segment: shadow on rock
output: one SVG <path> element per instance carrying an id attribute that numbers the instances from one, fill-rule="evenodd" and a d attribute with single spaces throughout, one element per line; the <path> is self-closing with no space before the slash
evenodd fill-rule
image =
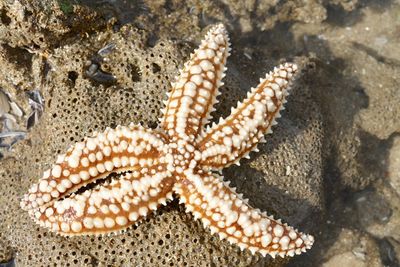
<path id="1" fill-rule="evenodd" d="M 362 10 L 365 6 L 369 6 L 372 9 L 377 12 L 382 13 L 393 4 L 393 0 L 361 0 L 355 5 L 357 6 L 353 9 L 346 10 L 343 6 L 339 5 L 328 4 L 327 9 L 327 18 L 326 22 L 334 26 L 344 27 L 348 27 L 358 23 L 363 19 L 364 15 Z"/>

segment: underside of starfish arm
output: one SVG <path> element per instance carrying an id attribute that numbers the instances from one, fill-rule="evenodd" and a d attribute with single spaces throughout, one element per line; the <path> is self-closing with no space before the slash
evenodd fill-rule
<path id="1" fill-rule="evenodd" d="M 35 209 L 39 207 L 46 207 L 52 204 L 56 200 L 74 192 L 80 188 L 99 179 L 105 178 L 112 172 L 120 173 L 125 171 L 134 170 L 140 167 L 150 166 L 159 164 L 160 158 L 165 143 L 165 139 L 161 134 L 151 130 L 146 129 L 140 126 L 132 125 L 128 127 L 123 127 L 119 126 L 115 129 L 108 128 L 102 133 L 96 133 L 92 138 L 86 138 L 83 142 L 77 143 L 70 148 L 65 155 L 60 155 L 52 168 L 44 172 L 43 177 L 35 184 L 30 188 L 28 193 L 23 198 L 21 202 L 21 207 L 26 210 Z"/>
<path id="2" fill-rule="evenodd" d="M 226 60 L 229 54 L 229 39 L 226 31 L 223 25 L 219 24 L 211 29 L 208 33 L 198 49 L 192 54 L 190 60 L 185 64 L 184 68 L 176 79 L 176 82 L 172 84 L 172 89 L 163 111 L 164 115 L 161 121 L 162 128 L 167 131 L 170 136 L 193 141 L 195 137 L 210 118 L 210 113 L 214 110 L 213 105 L 217 102 L 216 98 L 219 93 L 218 89 L 222 84 L 221 80 L 224 76 L 225 66 Z"/>
<path id="3" fill-rule="evenodd" d="M 220 170 L 234 163 L 238 163 L 241 158 L 247 157 L 250 152 L 256 148 L 257 143 L 264 141 L 264 134 L 271 132 L 271 126 L 276 124 L 276 118 L 280 117 L 279 111 L 283 109 L 283 105 L 286 101 L 285 98 L 288 94 L 290 83 L 294 76 L 298 67 L 294 64 L 287 63 L 274 69 L 274 71 L 267 74 L 265 79 L 262 79 L 257 87 L 252 89 L 248 94 L 247 98 L 234 109 L 232 109 L 231 115 L 225 119 L 221 119 L 219 123 L 214 125 L 210 128 L 197 140 L 198 146 L 197 146 L 201 153 L 201 160 L 200 165 L 206 169 Z"/>
<path id="4" fill-rule="evenodd" d="M 51 206 L 40 208 L 30 211 L 30 215 L 42 226 L 46 227 L 55 232 L 62 235 L 69 235 L 102 234 L 122 230 L 128 227 L 144 217 L 161 205 L 166 205 L 166 201 L 172 199 L 172 191 L 173 179 L 166 170 L 165 166 L 160 165 L 147 168 L 143 168 L 123 175 L 120 175 L 109 183 L 101 184 L 92 189 L 77 195 L 73 194 L 67 198 L 55 201 Z"/>
<path id="5" fill-rule="evenodd" d="M 261 212 L 257 209 L 252 208 L 227 183 L 223 181 L 222 177 L 214 175 L 210 173 L 203 175 L 200 170 L 199 174 L 185 172 L 186 177 L 174 185 L 174 190 L 179 196 L 181 203 L 185 204 L 186 210 L 192 213 L 196 219 L 200 219 L 205 227 L 208 227 L 212 233 L 217 233 L 221 239 L 226 239 L 231 243 L 238 245 L 241 249 L 248 248 L 252 253 L 259 252 L 264 256 L 268 254 L 274 257 L 278 255 L 283 257 L 287 255 L 291 256 L 304 252 L 312 246 L 314 239 L 311 235 L 307 235 L 299 232 L 295 229 Z"/>

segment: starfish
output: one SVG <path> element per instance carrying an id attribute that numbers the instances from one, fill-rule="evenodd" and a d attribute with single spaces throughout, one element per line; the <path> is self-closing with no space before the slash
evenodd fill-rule
<path id="1" fill-rule="evenodd" d="M 262 79 L 257 87 L 251 89 L 245 100 L 234 108 L 228 117 L 207 127 L 218 96 L 225 70 L 225 64 L 230 52 L 229 38 L 223 24 L 211 28 L 198 48 L 192 55 L 172 85 L 159 127 L 154 130 L 133 124 L 107 129 L 71 146 L 64 155 L 59 155 L 55 163 L 21 200 L 21 205 L 37 223 L 61 235 L 67 236 L 101 234 L 120 231 L 137 222 L 177 196 L 189 212 L 214 234 L 253 253 L 258 252 L 263 255 L 280 256 L 299 254 L 312 246 L 314 240 L 311 235 L 304 234 L 259 210 L 251 207 L 217 172 L 235 163 L 256 149 L 257 143 L 264 142 L 264 133 L 272 133 L 271 128 L 278 117 L 297 69 L 296 64 L 286 63 L 276 68 Z"/>

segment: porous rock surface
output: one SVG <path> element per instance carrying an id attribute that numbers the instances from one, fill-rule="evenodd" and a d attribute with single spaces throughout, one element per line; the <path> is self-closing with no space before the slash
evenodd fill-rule
<path id="1" fill-rule="evenodd" d="M 13 255 L 18 266 L 46 266 L 50 265 L 67 266 L 129 265 L 140 266 L 221 266 L 282 265 L 287 259 L 272 261 L 255 256 L 213 236 L 175 201 L 150 216 L 140 224 L 120 233 L 107 236 L 61 237 L 37 226 L 19 207 L 20 198 L 27 190 L 56 159 L 57 154 L 62 153 L 72 144 L 95 131 L 135 122 L 152 128 L 156 127 L 163 100 L 178 69 L 188 57 L 187 51 L 194 49 L 207 29 L 199 30 L 191 34 L 192 43 L 173 42 L 171 37 L 161 37 L 153 43 L 149 44 L 150 33 L 130 25 L 115 29 L 107 26 L 98 31 L 70 37 L 75 26 L 51 28 L 49 22 L 55 13 L 43 13 L 38 6 L 19 1 L 10 1 L 11 4 L 1 6 L 1 20 L 8 22 L 0 27 L 1 57 L 0 86 L 8 90 L 25 110 L 24 94 L 28 90 L 39 89 L 45 101 L 45 111 L 39 123 L 33 127 L 26 139 L 15 146 L 12 155 L 0 161 L 0 178 L 1 185 L 0 204 L 0 244 L 2 248 L 0 261 L 6 261 Z M 321 175 L 322 167 L 321 153 L 323 132 L 319 108 L 313 101 L 307 80 L 300 76 L 295 85 L 278 125 L 266 143 L 259 146 L 261 152 L 251 154 L 252 160 L 242 160 L 242 166 L 229 168 L 224 174 L 256 207 L 269 212 L 304 231 L 314 233 L 322 205 Z M 231 63 L 228 59 L 228 70 L 219 105 L 214 115 L 215 119 L 222 115 L 226 116 L 233 105 L 244 97 L 248 89 L 258 83 L 258 76 L 269 70 L 279 62 L 254 62 L 252 69 L 262 72 L 239 74 L 241 59 L 234 55 Z M 33 14 L 20 21 L 13 15 L 18 5 Z M 30 18 L 46 17 L 42 27 L 24 30 L 30 24 L 37 26 Z M 305 73 L 309 72 L 309 65 L 305 58 L 296 58 Z M 60 7 L 50 1 L 50 9 L 60 11 Z M 65 25 L 64 15 L 60 13 L 59 25 Z M 97 15 L 88 11 L 91 15 L 88 21 L 92 22 Z M 13 40 L 7 44 L 3 40 Z M 25 50 L 33 45 L 34 49 Z"/>
<path id="2" fill-rule="evenodd" d="M 73 6 L 67 1 L 59 0 L 61 1 L 48 0 L 40 1 L 18 0 L 8 0 L 0 2 L 0 41 L 7 44 L 12 47 L 23 47 L 38 51 L 54 46 L 60 45 L 60 43 L 66 36 L 92 31 L 103 25 L 104 21 L 93 11 L 83 6 Z"/>

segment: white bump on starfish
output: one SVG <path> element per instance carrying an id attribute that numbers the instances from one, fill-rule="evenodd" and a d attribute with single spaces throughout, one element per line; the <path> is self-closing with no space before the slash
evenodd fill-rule
<path id="1" fill-rule="evenodd" d="M 313 246 L 313 236 L 304 234 L 259 210 L 250 207 L 247 200 L 219 176 L 209 171 L 219 171 L 245 157 L 252 151 L 257 151 L 256 143 L 265 142 L 264 134 L 272 132 L 271 128 L 279 117 L 292 80 L 297 69 L 295 64 L 287 63 L 276 68 L 260 81 L 259 85 L 250 91 L 245 100 L 232 109 L 231 115 L 205 129 L 219 94 L 218 88 L 223 85 L 221 81 L 224 76 L 226 59 L 229 55 L 229 41 L 225 27 L 221 24 L 212 28 L 184 66 L 169 92 L 159 130 L 152 130 L 131 124 L 127 127 L 119 126 L 115 129 L 110 128 L 70 147 L 65 155 L 60 155 L 51 169 L 46 171 L 41 179 L 31 187 L 21 202 L 21 207 L 26 210 L 37 223 L 61 235 L 103 234 L 122 231 L 173 199 L 173 192 L 179 197 L 179 202 L 208 228 L 222 239 L 254 253 L 258 252 L 262 255 L 281 256 L 300 254 Z M 109 178 L 113 172 L 119 175 Z M 91 189 L 86 186 L 96 183 Z"/>

